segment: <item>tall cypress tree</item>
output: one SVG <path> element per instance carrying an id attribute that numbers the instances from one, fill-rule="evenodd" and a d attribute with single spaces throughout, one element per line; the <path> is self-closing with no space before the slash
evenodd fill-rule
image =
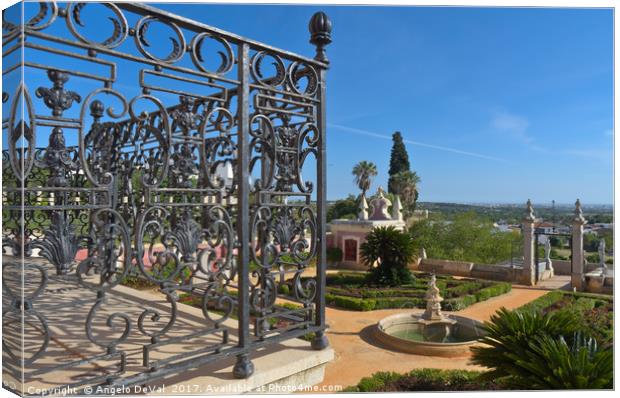
<path id="1" fill-rule="evenodd" d="M 393 145 L 391 151 L 388 186 L 388 192 L 394 194 L 395 192 L 393 180 L 394 175 L 403 171 L 410 171 L 410 165 L 408 155 L 402 137 L 401 133 L 398 131 L 392 135 Z"/>

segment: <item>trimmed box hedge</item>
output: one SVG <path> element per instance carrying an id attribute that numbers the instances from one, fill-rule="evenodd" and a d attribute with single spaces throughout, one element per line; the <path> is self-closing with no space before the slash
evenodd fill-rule
<path id="1" fill-rule="evenodd" d="M 327 275 L 326 304 L 351 310 L 362 311 L 396 308 L 426 308 L 425 294 L 428 287 L 429 273 L 413 273 L 416 278 L 413 283 L 397 287 L 384 287 L 368 286 L 365 274 L 341 272 L 341 273 Z M 511 284 L 506 282 L 497 282 L 474 279 L 456 279 L 449 276 L 437 276 L 437 285 L 444 299 L 441 307 L 447 311 L 458 311 L 478 302 L 503 294 L 511 290 Z"/>
<path id="2" fill-rule="evenodd" d="M 572 315 L 579 324 L 581 329 L 591 336 L 595 338 L 599 344 L 606 345 L 613 345 L 614 323 L 613 296 L 576 292 L 570 292 L 557 290 L 548 293 L 529 303 L 519 308 L 518 311 L 537 312 L 545 313 L 550 312 L 567 312 Z"/>
<path id="3" fill-rule="evenodd" d="M 378 372 L 369 377 L 362 378 L 357 385 L 345 388 L 342 392 L 390 392 L 423 391 L 471 391 L 502 390 L 509 388 L 495 381 L 483 381 L 479 378 L 482 373 L 478 371 L 458 370 L 448 370 L 425 368 L 421 368 L 407 373 L 401 374 L 394 372 Z"/>

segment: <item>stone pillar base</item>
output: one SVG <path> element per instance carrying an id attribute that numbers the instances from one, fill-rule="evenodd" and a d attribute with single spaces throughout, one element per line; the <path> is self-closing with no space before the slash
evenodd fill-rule
<path id="1" fill-rule="evenodd" d="M 578 291 L 583 291 L 584 289 L 585 284 L 584 275 L 582 274 L 572 274 L 571 277 L 571 286 L 575 288 Z"/>
<path id="2" fill-rule="evenodd" d="M 527 286 L 533 286 L 536 284 L 535 277 L 534 275 L 531 275 L 531 273 L 524 270 L 524 272 L 520 277 L 519 283 L 520 283 Z"/>

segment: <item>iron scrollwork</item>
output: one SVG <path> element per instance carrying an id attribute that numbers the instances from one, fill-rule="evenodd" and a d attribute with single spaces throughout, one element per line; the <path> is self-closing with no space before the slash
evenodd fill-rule
<path id="1" fill-rule="evenodd" d="M 10 259 L 3 266 L 3 296 L 5 303 L 3 328 L 9 331 L 30 330 L 34 339 L 27 355 L 19 355 L 21 341 L 5 334 L 2 347 L 9 367 L 22 369 L 26 381 L 37 384 L 40 375 L 93 365 L 94 371 L 77 380 L 58 381 L 75 387 L 95 384 L 128 385 L 179 372 L 236 354 L 235 377 L 248 377 L 253 371 L 251 355 L 259 347 L 314 332 L 320 339 L 325 328 L 320 297 L 324 266 L 320 216 L 325 210 L 324 184 L 302 178 L 313 157 L 320 173 L 324 140 L 324 78 L 326 59 L 309 59 L 257 43 L 138 3 L 25 3 L 23 7 L 33 7 L 30 20 L 14 20 L 3 11 L 4 79 L 9 83 L 1 98 L 8 111 L 2 125 L 8 144 L 3 153 L 3 253 Z M 58 342 L 53 335 L 59 307 L 80 317 L 80 360 L 42 361 Z M 155 359 L 150 353 L 169 344 L 190 343 L 198 338 L 200 347 Z M 313 38 L 323 55 L 328 35 L 326 17 L 311 24 Z M 10 55 L 22 48 L 25 54 L 54 54 L 13 66 Z M 204 315 L 198 325 L 188 323 L 186 303 L 199 307 Z M 31 91 L 18 72 L 50 81 Z M 156 30 L 168 30 L 169 41 L 157 40 Z M 281 298 L 300 304 L 297 309 L 283 307 Z M 149 299 L 132 289 L 147 286 Z M 116 369 L 99 367 L 106 360 L 118 365 Z M 94 17 L 107 21 L 107 25 L 89 23 Z M 316 263 L 316 277 L 305 272 Z M 134 372 L 127 372 L 127 364 L 135 364 Z M 18 267 L 19 256 L 29 258 Z M 140 77 L 131 86 L 131 76 Z M 229 340 L 234 331 L 240 338 Z"/>

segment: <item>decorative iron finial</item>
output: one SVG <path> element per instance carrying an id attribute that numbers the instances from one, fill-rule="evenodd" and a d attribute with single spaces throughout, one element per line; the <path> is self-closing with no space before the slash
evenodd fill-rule
<path id="1" fill-rule="evenodd" d="M 532 203 L 530 199 L 528 199 L 528 200 L 526 203 L 526 212 L 524 220 L 526 221 L 533 222 L 535 221 L 535 217 L 533 208 Z"/>
<path id="2" fill-rule="evenodd" d="M 55 116 L 62 116 L 64 111 L 70 109 L 74 102 L 81 102 L 81 96 L 77 93 L 64 88 L 65 83 L 69 80 L 69 75 L 65 72 L 52 69 L 47 71 L 47 75 L 49 79 L 53 84 L 53 88 L 40 87 L 35 91 L 35 95 L 39 98 L 43 98 L 45 105 L 52 110 L 52 114 Z"/>
<path id="3" fill-rule="evenodd" d="M 575 203 L 575 207 L 573 221 L 577 223 L 585 224 L 586 222 L 585 218 L 583 216 L 583 212 L 581 206 L 580 200 L 578 198 Z"/>
<path id="4" fill-rule="evenodd" d="M 95 122 L 98 122 L 101 117 L 103 116 L 104 112 L 104 104 L 99 100 L 94 100 L 90 105 L 89 107 L 91 115 L 95 120 Z"/>
<path id="5" fill-rule="evenodd" d="M 309 23 L 309 30 L 311 34 L 310 44 L 311 43 L 317 46 L 315 59 L 321 62 L 329 63 L 329 60 L 327 59 L 324 47 L 331 43 L 331 39 L 332 23 L 328 16 L 323 12 L 317 12 L 312 17 Z"/>

